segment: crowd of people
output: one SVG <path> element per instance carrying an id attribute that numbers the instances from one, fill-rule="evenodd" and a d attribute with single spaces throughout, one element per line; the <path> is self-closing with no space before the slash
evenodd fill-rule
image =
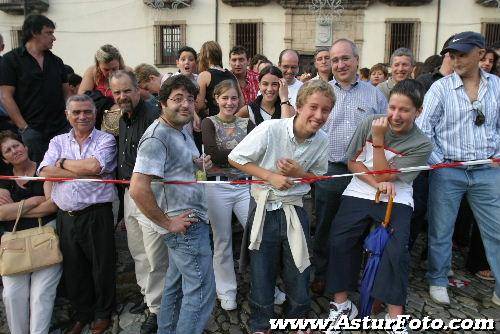
<path id="1" fill-rule="evenodd" d="M 22 26 L 22 45 L 6 53 L 0 60 L 1 173 L 19 178 L 0 181 L 0 219 L 3 232 L 10 232 L 19 218 L 18 230 L 35 228 L 40 220 L 57 231 L 64 262 L 26 274 L 3 276 L 3 300 L 11 334 L 48 333 L 59 280 L 75 312 L 66 333 L 79 334 L 89 325 L 93 334 L 104 333 L 110 326 L 116 302 L 114 220 L 123 220 L 142 298 L 129 312 L 146 314 L 140 333 L 202 333 L 218 299 L 223 310 L 234 311 L 239 303 L 233 251 L 232 214 L 244 228 L 239 269 L 250 268 L 249 327 L 253 333 L 270 333 L 270 318 L 275 318 L 274 305 L 285 303 L 285 318 L 307 318 L 312 293 L 330 297 L 329 319 L 336 323 L 343 315 L 354 320 L 359 308 L 349 299 L 349 292 L 358 290 L 363 238 L 374 222 L 383 220 L 388 202 L 393 199 L 392 234 L 383 252 L 370 296 L 386 305 L 388 320 L 405 313 L 411 248 L 422 230 L 428 234 L 427 273 L 430 297 L 438 304 L 450 304 L 447 290 L 453 244 L 465 245 L 470 249 L 468 270 L 484 279 L 496 281 L 491 301 L 500 307 L 500 173 L 499 162 L 407 173 L 379 173 L 319 180 L 315 177 L 500 158 L 500 89 L 498 44 L 487 48 L 483 35 L 468 31 L 450 36 L 439 53 L 418 66 L 411 49 L 399 48 L 392 53 L 389 65 L 377 64 L 370 69 L 359 69 L 359 53 L 355 42 L 341 37 L 328 48 L 318 48 L 314 55 L 314 71 L 299 76 L 299 53 L 291 48 L 281 51 L 276 65 L 262 54 L 251 57 L 243 46 L 234 46 L 228 53 L 229 70 L 223 67 L 224 53 L 215 41 L 204 42 L 199 53 L 187 45 L 177 50 L 177 73 L 163 75 L 149 63 L 128 67 L 117 47 L 107 44 L 98 49 L 92 64 L 81 77 L 50 51 L 54 42 L 55 23 L 43 15 L 29 15 Z M 26 179 L 22 177 L 118 180 L 126 182 L 55 182 Z M 312 194 L 315 215 L 314 224 L 303 206 L 303 197 Z M 117 218 L 113 215 L 112 202 L 122 203 Z M 407 327 L 393 328 L 388 333 L 407 334 Z M 192 181 L 206 180 L 219 182 L 203 185 Z M 283 292 L 277 285 L 278 275 L 282 280 Z M 382 204 L 373 204 L 378 193 Z M 265 182 L 249 184 L 251 179 Z"/>

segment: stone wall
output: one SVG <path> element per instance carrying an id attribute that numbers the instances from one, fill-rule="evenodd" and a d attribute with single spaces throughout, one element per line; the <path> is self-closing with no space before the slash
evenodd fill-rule
<path id="1" fill-rule="evenodd" d="M 361 49 L 363 42 L 363 32 L 364 10 L 360 9 L 356 10 L 344 10 L 341 16 L 334 18 L 329 30 L 330 35 L 327 41 L 325 36 L 319 38 L 318 34 L 322 28 L 318 26 L 316 16 L 312 15 L 308 10 L 302 9 L 287 9 L 285 16 L 285 47 L 294 49 L 302 53 L 313 53 L 316 47 L 320 45 L 331 45 L 333 41 L 339 38 L 347 38 L 354 41 Z"/>

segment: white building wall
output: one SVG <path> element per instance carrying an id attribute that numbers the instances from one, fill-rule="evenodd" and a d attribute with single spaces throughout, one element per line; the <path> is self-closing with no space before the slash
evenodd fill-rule
<path id="1" fill-rule="evenodd" d="M 416 57 L 418 61 L 423 61 L 428 57 L 434 54 L 437 18 L 437 8 L 438 0 L 434 0 L 431 4 L 422 6 L 410 7 L 400 7 L 390 6 L 377 2 L 369 6 L 365 13 L 362 55 L 361 67 L 370 67 L 376 63 L 384 61 L 386 36 L 386 19 L 405 19 L 412 18 L 420 20 L 420 44 L 419 51 Z M 470 0 L 441 0 L 441 8 L 437 52 L 438 53 L 449 36 L 455 33 L 468 30 L 481 32 L 481 21 L 500 21 L 500 9 L 483 7 Z"/>
<path id="2" fill-rule="evenodd" d="M 92 64 L 95 51 L 102 45 L 108 43 L 118 47 L 127 65 L 133 67 L 143 62 L 154 64 L 154 23 L 161 21 L 186 21 L 186 44 L 198 51 L 205 41 L 215 40 L 215 0 L 192 0 L 192 7 L 175 10 L 154 10 L 148 7 L 140 0 L 69 1 L 63 0 L 52 0 L 49 9 L 45 14 L 56 23 L 56 40 L 52 51 L 81 74 Z M 263 50 L 274 62 L 284 45 L 284 9 L 276 3 L 261 7 L 232 7 L 219 2 L 218 40 L 222 48 L 224 64 L 227 68 L 228 53 L 230 49 L 229 24 L 232 19 L 260 19 L 263 23 Z M 22 26 L 23 15 L 8 15 L 0 11 L 0 32 L 4 37 L 7 51 L 11 49 L 11 28 Z M 160 68 L 162 72 L 175 71 L 175 68 Z"/>
<path id="3" fill-rule="evenodd" d="M 220 11 L 219 18 L 219 42 L 223 50 L 224 58 L 224 64 L 227 66 L 228 54 L 230 50 L 230 20 L 261 20 L 263 23 L 263 52 L 273 63 L 277 64 L 279 54 L 284 48 L 285 24 L 285 9 L 278 4 L 274 2 L 264 6 L 256 7 L 232 7 L 220 2 L 219 7 Z"/>
<path id="4" fill-rule="evenodd" d="M 142 62 L 154 64 L 154 31 L 153 26 L 155 21 L 186 21 L 186 43 L 198 51 L 203 42 L 215 39 L 215 0 L 192 0 L 192 7 L 175 10 L 156 11 L 143 4 L 142 0 L 105 0 L 95 1 L 51 0 L 48 12 L 44 13 L 56 23 L 56 39 L 53 52 L 74 68 L 77 73 L 81 73 L 92 64 L 95 51 L 103 44 L 110 43 L 119 48 L 125 60 L 126 64 L 133 67 Z M 384 60 L 386 33 L 386 19 L 413 18 L 420 20 L 420 46 L 417 59 L 421 61 L 434 53 L 437 10 L 437 0 L 430 4 L 414 7 L 395 7 L 376 2 L 369 6 L 364 13 L 363 26 L 363 44 L 361 52 L 361 67 L 369 67 Z M 285 10 L 275 2 L 259 7 L 232 7 L 223 3 L 219 0 L 218 39 L 223 51 L 224 66 L 228 66 L 227 62 L 230 45 L 230 20 L 261 20 L 263 24 L 263 53 L 272 61 L 276 63 L 280 51 L 284 48 L 285 26 Z M 468 30 L 481 32 L 481 21 L 500 21 L 500 9 L 488 8 L 478 5 L 472 0 L 441 0 L 440 26 L 438 40 L 438 52 L 447 38 L 453 33 Z M 0 32 L 4 37 L 7 51 L 11 49 L 11 28 L 22 26 L 23 15 L 8 15 L 0 10 Z M 174 71 L 176 68 L 160 68 L 162 72 Z"/>

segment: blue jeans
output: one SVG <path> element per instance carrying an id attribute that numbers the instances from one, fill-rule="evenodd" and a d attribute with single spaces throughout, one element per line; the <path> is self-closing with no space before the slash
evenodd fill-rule
<path id="1" fill-rule="evenodd" d="M 452 244 L 453 230 L 462 196 L 466 195 L 480 230 L 486 252 L 487 260 L 496 279 L 495 292 L 500 296 L 500 245 L 500 168 L 495 168 L 488 165 L 438 169 L 430 172 L 428 216 L 429 225 L 428 240 L 428 269 L 427 278 L 430 285 L 443 286 L 448 286 L 447 273 L 451 266 Z"/>
<path id="2" fill-rule="evenodd" d="M 163 293 L 160 313 L 158 317 L 158 334 L 189 333 L 195 334 L 202 333 L 215 305 L 215 282 L 212 264 L 212 252 L 210 247 L 209 230 L 209 225 L 201 221 L 190 226 L 185 234 L 170 233 L 164 236 L 165 242 L 168 248 L 169 258 L 169 265 L 165 279 L 165 287 Z"/>
<path id="3" fill-rule="evenodd" d="M 280 209 L 266 213 L 261 242 L 259 250 L 249 250 L 251 271 L 250 284 L 250 304 L 251 308 L 250 325 L 251 332 L 266 330 L 270 328 L 269 320 L 276 317 L 274 313 L 274 294 L 277 274 L 279 269 L 284 282 L 287 304 L 285 310 L 286 318 L 305 318 L 310 308 L 310 298 L 308 290 L 310 267 L 300 274 L 296 266 L 292 256 L 286 230 L 287 225 L 284 211 Z M 309 241 L 309 224 L 305 210 L 300 207 L 295 207 L 308 243 Z M 248 220 L 250 231 L 255 211 L 254 209 Z"/>

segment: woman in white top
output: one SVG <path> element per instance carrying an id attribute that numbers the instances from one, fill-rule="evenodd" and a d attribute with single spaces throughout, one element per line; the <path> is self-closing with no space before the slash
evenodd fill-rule
<path id="1" fill-rule="evenodd" d="M 248 117 L 256 126 L 266 120 L 272 119 L 287 118 L 295 115 L 295 110 L 290 102 L 288 98 L 288 86 L 280 69 L 274 66 L 263 68 L 259 75 L 259 94 L 255 100 L 248 105 L 243 106 L 237 114 L 237 116 L 244 117 Z"/>

